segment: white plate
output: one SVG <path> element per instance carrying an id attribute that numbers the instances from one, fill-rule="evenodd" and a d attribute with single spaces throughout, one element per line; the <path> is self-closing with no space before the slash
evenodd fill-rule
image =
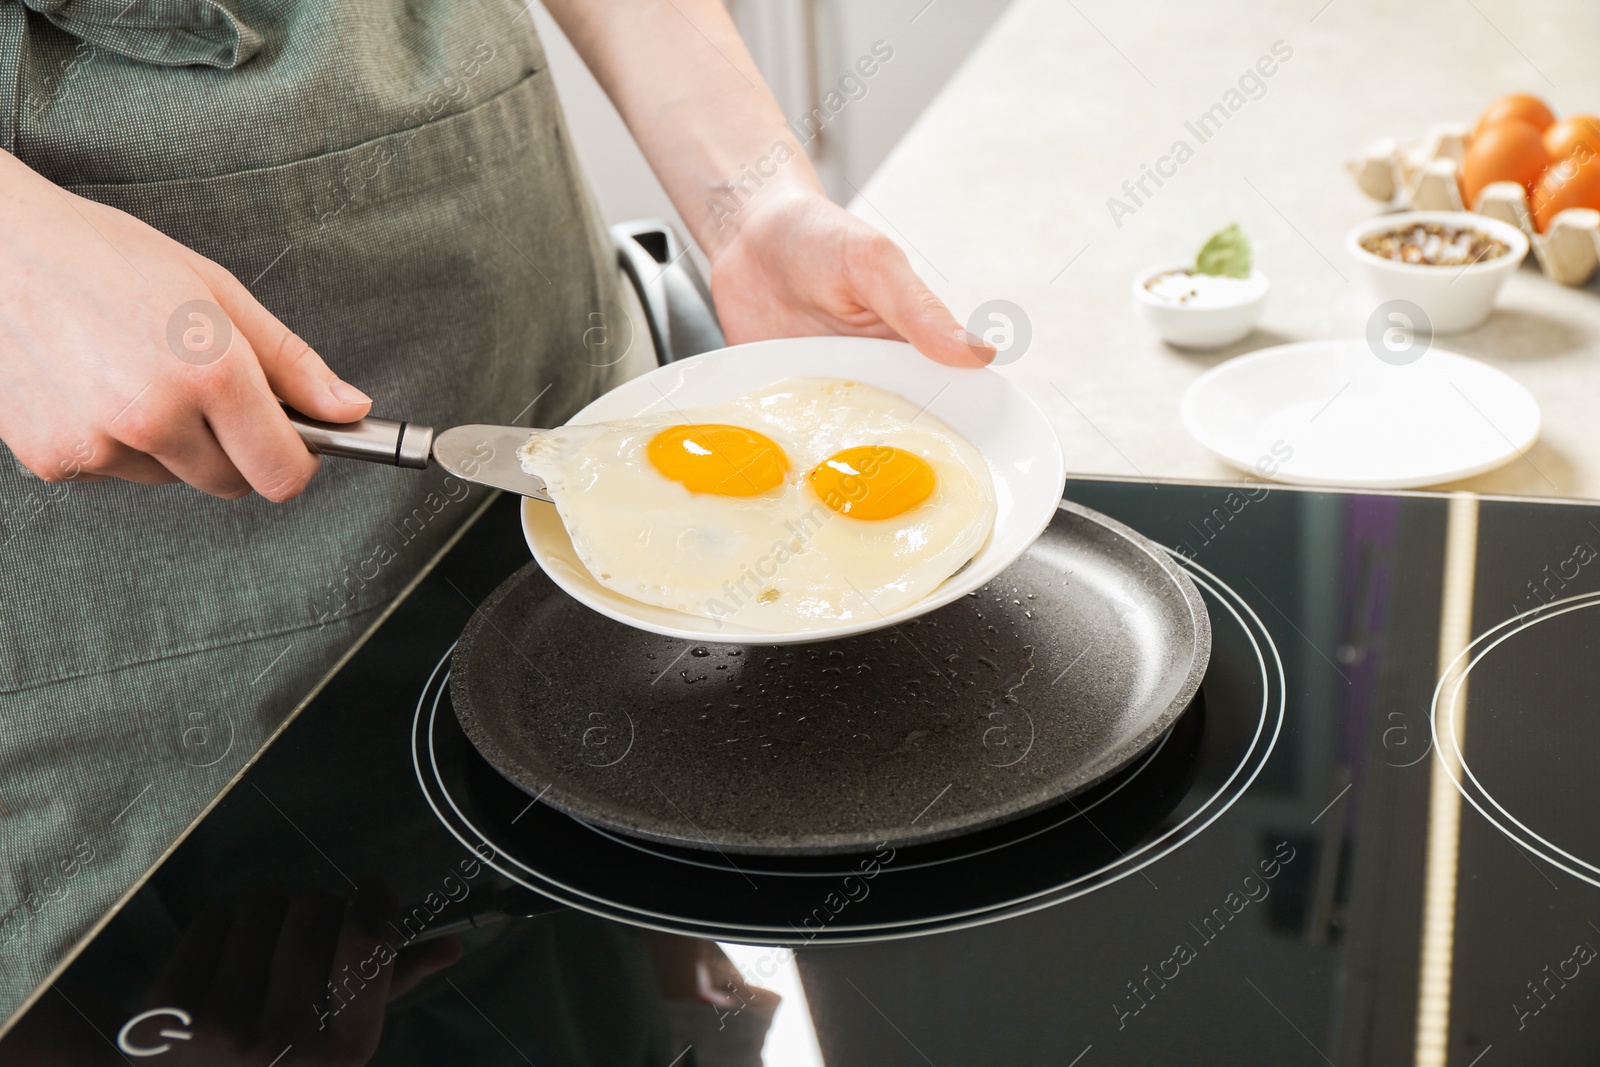
<path id="1" fill-rule="evenodd" d="M 1489 471 L 1523 455 L 1536 442 L 1541 426 L 1540 406 L 1526 389 L 1501 371 L 1458 354 L 1432 349 L 1410 364 L 1396 365 L 1379 360 L 1362 340 L 1305 342 L 1273 347 L 1228 360 L 1201 376 L 1184 394 L 1179 408 L 1183 426 L 1200 443 L 1227 462 L 1261 476 L 1294 484 L 1386 489 L 1436 485 Z"/>
<path id="2" fill-rule="evenodd" d="M 636 601 L 599 584 L 580 561 L 554 506 L 531 500 L 523 501 L 523 529 L 534 558 L 557 585 L 588 607 L 627 625 L 670 636 L 726 643 L 779 644 L 832 639 L 892 626 L 955 600 L 983 585 L 1010 565 L 1041 534 L 1054 515 L 1065 484 L 1064 461 L 1054 429 L 1040 409 L 1012 383 L 992 370 L 948 367 L 929 360 L 905 343 L 865 338 L 825 337 L 764 341 L 711 352 L 657 368 L 606 393 L 574 416 L 570 423 L 592 423 L 724 402 L 793 376 L 817 376 L 856 380 L 903 396 L 960 433 L 985 455 L 996 492 L 997 513 L 990 539 L 968 565 L 924 599 L 897 612 L 793 634 L 741 630 L 732 625 Z"/>

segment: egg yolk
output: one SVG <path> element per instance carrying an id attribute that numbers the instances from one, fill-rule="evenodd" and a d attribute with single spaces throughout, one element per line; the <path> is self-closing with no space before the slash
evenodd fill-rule
<path id="1" fill-rule="evenodd" d="M 850 447 L 837 453 L 812 470 L 809 476 L 812 487 L 827 506 L 839 514 L 863 520 L 877 520 L 894 518 L 917 506 L 931 494 L 936 484 L 935 473 L 926 461 L 911 452 L 884 445 Z"/>
<path id="2" fill-rule="evenodd" d="M 788 458 L 776 443 L 761 433 L 741 427 L 722 424 L 691 424 L 671 427 L 658 433 L 651 441 L 647 450 L 652 465 L 663 475 L 682 484 L 691 492 L 740 497 L 759 495 L 781 485 L 789 468 Z"/>

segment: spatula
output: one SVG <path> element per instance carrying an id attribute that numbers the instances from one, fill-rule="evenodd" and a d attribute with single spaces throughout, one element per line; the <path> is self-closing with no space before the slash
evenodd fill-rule
<path id="1" fill-rule="evenodd" d="M 517 452 L 534 431 L 527 428 L 489 425 L 466 425 L 435 432 L 433 427 L 371 416 L 349 424 L 334 424 L 311 419 L 290 409 L 285 410 L 303 441 L 317 454 L 415 469 L 427 469 L 434 460 L 450 474 L 469 481 L 497 488 L 550 503 L 543 480 L 522 470 Z"/>

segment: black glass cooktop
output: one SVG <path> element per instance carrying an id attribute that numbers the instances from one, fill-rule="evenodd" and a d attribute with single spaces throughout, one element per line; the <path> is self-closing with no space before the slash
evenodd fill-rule
<path id="1" fill-rule="evenodd" d="M 1132 764 L 1065 803 L 965 837 L 845 856 L 726 855 L 637 839 L 575 821 L 502 780 L 465 741 L 449 704 L 449 652 L 477 603 L 527 560 L 510 499 L 499 499 L 0 1043 L 0 1063 L 716 1065 L 753 1062 L 772 999 L 739 977 L 710 941 L 792 947 L 816 1036 L 827 1064 L 1417 1064 L 1594 1063 L 1600 1032 L 1600 978 L 1589 974 L 1600 944 L 1600 820 L 1592 781 L 1600 744 L 1600 517 L 1588 506 L 1090 481 L 1069 483 L 1067 497 L 1122 521 L 1173 550 L 1208 604 L 1215 650 L 1199 696 L 1163 739 Z M 618 740 L 610 719 L 595 726 L 596 759 Z M 1010 723 L 990 757 L 1009 756 Z"/>

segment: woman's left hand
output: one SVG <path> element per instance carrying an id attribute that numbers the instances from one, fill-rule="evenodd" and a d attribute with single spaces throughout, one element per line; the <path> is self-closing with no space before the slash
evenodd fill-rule
<path id="1" fill-rule="evenodd" d="M 734 236 L 713 252 L 710 288 L 729 344 L 779 337 L 843 334 L 904 339 L 934 361 L 959 366 L 982 366 L 993 360 L 995 349 L 963 328 L 946 306 L 913 271 L 904 252 L 885 235 L 814 191 L 796 189 L 765 191 L 726 222 L 738 227 Z"/>

